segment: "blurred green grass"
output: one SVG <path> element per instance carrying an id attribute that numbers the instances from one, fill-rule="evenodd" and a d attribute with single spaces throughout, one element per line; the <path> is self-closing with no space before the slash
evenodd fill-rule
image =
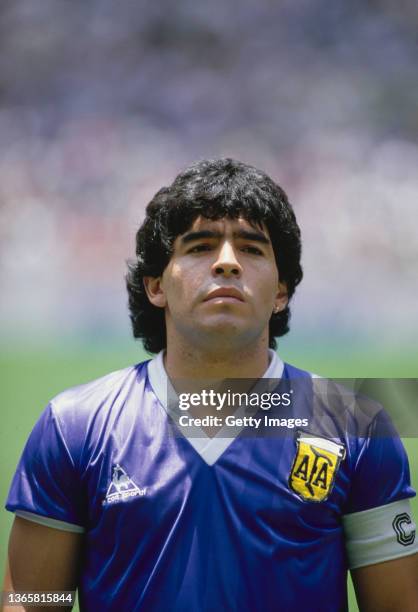
<path id="1" fill-rule="evenodd" d="M 48 346 L 9 347 L 0 354 L 0 379 L 3 401 L 3 425 L 0 431 L 1 464 L 0 491 L 3 502 L 6 498 L 10 482 L 25 441 L 41 411 L 51 397 L 64 389 L 90 380 L 109 372 L 141 361 L 148 357 L 140 344 L 131 343 L 124 345 L 101 342 L 99 346 L 66 341 Z M 409 377 L 418 378 L 418 358 L 415 351 L 402 349 L 395 353 L 392 349 L 376 351 L 357 348 L 353 346 L 341 350 L 341 345 L 324 343 L 308 346 L 293 346 L 285 341 L 279 351 L 283 359 L 298 366 L 328 377 Z M 0 557 L 3 568 L 6 555 L 8 535 L 13 517 L 4 510 L 0 514 Z M 408 438 L 405 443 L 410 458 L 413 486 L 418 487 L 418 440 Z M 350 581 L 349 586 L 350 610 L 354 612 L 358 610 Z M 413 503 L 415 514 L 418 515 L 418 506 L 416 498 Z"/>

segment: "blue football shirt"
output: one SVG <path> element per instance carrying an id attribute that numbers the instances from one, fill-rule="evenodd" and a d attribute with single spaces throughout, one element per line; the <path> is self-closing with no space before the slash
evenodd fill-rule
<path id="1" fill-rule="evenodd" d="M 13 479 L 6 507 L 24 517 L 55 528 L 84 532 L 86 543 L 79 588 L 81 610 L 141 610 L 185 612 L 303 610 L 323 612 L 347 609 L 346 569 L 416 553 L 415 530 L 407 500 L 413 496 L 406 454 L 397 435 L 350 436 L 330 408 L 326 420 L 301 431 L 289 428 L 283 435 L 268 437 L 259 434 L 228 437 L 223 430 L 212 439 L 203 434 L 188 439 L 175 424 L 167 404 L 167 379 L 161 354 L 154 359 L 59 394 L 45 409 L 30 435 Z M 286 415 L 311 417 L 312 376 L 285 363 L 273 353 L 266 377 L 303 381 L 303 389 Z M 388 429 L 387 417 L 377 410 L 369 427 Z"/>

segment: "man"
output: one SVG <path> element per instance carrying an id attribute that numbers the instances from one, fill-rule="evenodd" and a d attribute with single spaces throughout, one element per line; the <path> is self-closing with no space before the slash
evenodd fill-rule
<path id="1" fill-rule="evenodd" d="M 17 513 L 10 540 L 5 590 L 79 590 L 81 610 L 268 611 L 272 610 L 333 612 L 346 609 L 346 570 L 350 564 L 361 609 L 381 612 L 418 610 L 417 548 L 408 499 L 413 496 L 405 451 L 380 408 L 375 409 L 366 430 L 356 437 L 341 427 L 340 413 L 321 399 L 328 419 L 315 421 L 312 410 L 313 384 L 311 375 L 282 362 L 273 350 L 276 337 L 288 332 L 289 301 L 302 277 L 300 232 L 285 193 L 264 173 L 231 159 L 199 162 L 178 176 L 170 187 L 161 189 L 147 207 L 146 219 L 137 234 L 137 258 L 127 278 L 133 332 L 151 353 L 159 353 L 154 359 L 61 394 L 51 402 L 32 431 L 12 484 L 6 508 Z M 224 420 L 200 422 L 188 437 L 183 405 L 172 406 L 173 393 L 192 400 L 193 393 L 179 393 L 199 379 L 276 380 L 277 391 L 296 389 L 298 397 L 275 410 L 290 427 L 283 435 L 261 436 L 250 423 L 236 421 L 235 436 L 228 432 Z M 199 417 L 198 407 L 190 400 L 189 418 Z M 229 406 L 228 415 L 244 414 L 241 409 Z M 299 431 L 290 428 L 299 416 Z M 217 405 L 208 416 L 221 413 Z"/>

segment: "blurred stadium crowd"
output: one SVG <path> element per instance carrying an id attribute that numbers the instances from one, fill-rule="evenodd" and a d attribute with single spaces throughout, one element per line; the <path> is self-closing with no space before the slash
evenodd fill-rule
<path id="1" fill-rule="evenodd" d="M 329 330 L 407 341 L 418 324 L 417 234 L 418 154 L 418 6 L 414 0 L 322 1 L 225 0 L 172 2 L 168 0 L 115 3 L 108 0 L 45 0 L 41 2 L 2 0 L 0 12 L 0 336 L 35 334 L 130 334 L 124 287 L 125 260 L 133 255 L 135 232 L 151 195 L 193 159 L 231 155 L 268 171 L 285 189 L 294 205 L 304 234 L 304 280 L 294 301 L 294 327 L 314 333 Z"/>

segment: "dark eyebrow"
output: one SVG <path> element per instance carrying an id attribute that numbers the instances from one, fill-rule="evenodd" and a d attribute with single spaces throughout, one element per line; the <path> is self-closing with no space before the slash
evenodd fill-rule
<path id="1" fill-rule="evenodd" d="M 219 238 L 223 236 L 220 232 L 208 230 L 202 230 L 200 231 L 190 232 L 186 234 L 181 237 L 181 242 L 184 244 L 197 240 L 204 238 Z"/>
<path id="2" fill-rule="evenodd" d="M 258 242 L 265 244 L 270 244 L 270 240 L 266 236 L 264 233 L 254 230 L 238 230 L 240 231 L 234 232 L 234 236 L 239 238 L 243 238 L 247 240 Z"/>
<path id="3" fill-rule="evenodd" d="M 181 237 L 181 242 L 184 244 L 201 239 L 207 238 L 211 239 L 216 238 L 220 238 L 224 235 L 219 231 L 207 230 L 202 230 L 200 231 L 190 232 L 186 234 Z M 239 230 L 233 233 L 234 238 L 240 238 L 265 244 L 270 244 L 270 240 L 266 237 L 264 233 L 253 230 Z"/>

